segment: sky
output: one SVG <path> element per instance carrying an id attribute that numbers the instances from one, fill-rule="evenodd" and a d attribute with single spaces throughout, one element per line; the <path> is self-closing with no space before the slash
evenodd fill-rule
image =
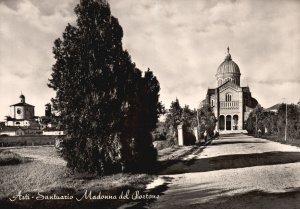
<path id="1" fill-rule="evenodd" d="M 113 15 L 118 18 L 124 32 L 123 47 L 128 50 L 137 67 L 144 71 L 150 68 L 158 78 L 161 87 L 160 98 L 167 109 L 177 97 L 182 105 L 186 104 L 193 108 L 198 106 L 200 101 L 204 99 L 208 88 L 216 88 L 216 83 L 215 75 L 218 67 L 224 60 L 226 53 L 226 49 L 229 45 L 233 61 L 237 63 L 241 72 L 241 86 L 249 86 L 253 96 L 262 106 L 266 108 L 285 100 L 290 103 L 297 103 L 300 98 L 300 1 L 296 0 L 223 0 L 108 0 Z M 19 102 L 21 91 L 26 97 L 26 102 L 35 106 L 36 115 L 40 116 L 44 115 L 44 106 L 56 94 L 53 90 L 47 87 L 48 80 L 51 76 L 52 66 L 55 62 L 52 52 L 53 43 L 56 38 L 60 37 L 67 23 L 75 24 L 76 17 L 73 10 L 79 0 L 0 0 L 0 121 L 9 113 L 9 105 Z"/>

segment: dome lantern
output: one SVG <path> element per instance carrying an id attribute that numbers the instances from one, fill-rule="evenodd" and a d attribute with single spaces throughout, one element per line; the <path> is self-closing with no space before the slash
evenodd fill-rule
<path id="1" fill-rule="evenodd" d="M 20 101 L 21 103 L 25 103 L 25 97 L 22 93 L 22 91 L 20 97 L 19 95 Z"/>

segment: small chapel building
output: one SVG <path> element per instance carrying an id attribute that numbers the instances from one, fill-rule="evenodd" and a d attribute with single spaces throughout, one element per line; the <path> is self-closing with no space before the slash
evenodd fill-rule
<path id="1" fill-rule="evenodd" d="M 258 103 L 256 99 L 251 96 L 250 87 L 241 87 L 240 82 L 241 73 L 238 65 L 233 61 L 231 56 L 229 52 L 229 46 L 227 49 L 227 54 L 224 61 L 220 65 L 217 70 L 216 77 L 217 83 L 217 87 L 213 89 L 208 89 L 205 101 L 207 103 L 212 107 L 214 113 L 217 118 L 216 130 L 221 132 L 244 132 L 245 123 L 251 111 L 256 107 Z"/>
<path id="2" fill-rule="evenodd" d="M 34 106 L 29 104 L 25 102 L 25 97 L 22 93 L 19 98 L 20 100 L 20 102 L 12 105 L 10 105 L 10 118 L 8 119 L 7 120 L 5 125 L 8 126 L 30 126 L 35 117 Z"/>

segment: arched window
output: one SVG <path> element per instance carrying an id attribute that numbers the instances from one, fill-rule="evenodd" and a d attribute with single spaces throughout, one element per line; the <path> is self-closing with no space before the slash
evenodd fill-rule
<path id="1" fill-rule="evenodd" d="M 227 93 L 225 96 L 225 100 L 227 101 L 231 101 L 231 94 Z"/>

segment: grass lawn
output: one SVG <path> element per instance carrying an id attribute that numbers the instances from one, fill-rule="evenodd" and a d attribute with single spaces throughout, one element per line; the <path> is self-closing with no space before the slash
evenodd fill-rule
<path id="1" fill-rule="evenodd" d="M 120 195 L 122 191 L 125 192 L 129 189 L 132 194 L 135 190 L 141 193 L 145 190 L 146 184 L 150 183 L 155 177 L 154 175 L 142 174 L 118 174 L 106 176 L 101 178 L 99 177 L 81 174 L 73 174 L 66 166 L 61 163 L 62 159 L 58 155 L 54 147 L 28 147 L 30 148 L 11 149 L 12 152 L 5 150 L 0 151 L 2 153 L 10 153 L 9 156 L 17 156 L 21 159 L 23 158 L 19 156 L 33 156 L 32 160 L 20 161 L 20 164 L 6 165 L 0 167 L 0 205 L 6 208 L 44 208 L 46 203 L 48 208 L 115 208 L 133 200 L 87 200 L 84 202 L 54 200 L 39 201 L 35 200 L 25 201 L 18 200 L 14 202 L 8 201 L 20 191 L 24 194 L 29 194 L 36 197 L 38 192 L 47 195 L 74 195 L 74 197 L 81 197 L 85 191 L 90 191 L 95 195 L 101 194 L 114 195 Z M 49 158 L 53 159 L 51 161 L 47 160 Z M 39 157 L 42 159 L 37 159 Z"/>
<path id="2" fill-rule="evenodd" d="M 117 208 L 122 205 L 128 204 L 134 208 L 140 208 L 145 204 L 155 200 L 140 199 L 136 200 L 128 199 L 106 200 L 87 200 L 80 202 L 73 200 L 52 200 L 38 201 L 34 199 L 26 201 L 18 200 L 14 202 L 8 200 L 19 193 L 20 190 L 24 194 L 28 194 L 31 196 L 36 197 L 39 192 L 45 195 L 74 195 L 74 197 L 82 197 L 85 191 L 91 191 L 94 196 L 100 193 L 106 195 L 119 195 L 123 192 L 130 190 L 130 196 L 136 191 L 142 194 L 160 195 L 166 188 L 165 184 L 150 190 L 146 190 L 146 185 L 154 180 L 158 176 L 146 174 L 116 174 L 103 177 L 99 177 L 81 174 L 80 175 L 72 173 L 66 166 L 64 160 L 60 158 L 54 147 L 45 146 L 47 147 L 24 147 L 11 149 L 10 151 L 17 156 L 26 157 L 29 161 L 23 161 L 19 164 L 1 166 L 0 173 L 0 204 L 4 208 L 9 208 L 13 209 L 18 208 L 61 208 L 65 209 L 70 208 L 103 208 L 107 209 L 112 208 Z M 196 148 L 191 146 L 181 147 L 176 146 L 160 150 L 158 155 L 160 162 L 165 162 L 172 160 L 179 159 L 189 154 Z M 165 163 L 160 166 L 164 167 Z"/>
<path id="3" fill-rule="evenodd" d="M 154 176 L 143 174 L 118 174 L 102 177 L 88 177 L 88 178 L 83 175 L 72 175 L 68 168 L 64 166 L 51 164 L 45 165 L 43 162 L 35 160 L 35 161 L 25 163 L 17 165 L 2 166 L 0 172 L 1 179 L 0 180 L 0 199 L 16 195 L 20 190 L 23 193 L 30 192 L 53 193 L 66 193 L 66 191 L 70 191 L 74 194 L 80 193 L 87 189 L 95 192 L 103 191 L 118 190 L 124 188 L 131 188 L 139 190 L 143 190 L 145 185 L 153 180 Z"/>

